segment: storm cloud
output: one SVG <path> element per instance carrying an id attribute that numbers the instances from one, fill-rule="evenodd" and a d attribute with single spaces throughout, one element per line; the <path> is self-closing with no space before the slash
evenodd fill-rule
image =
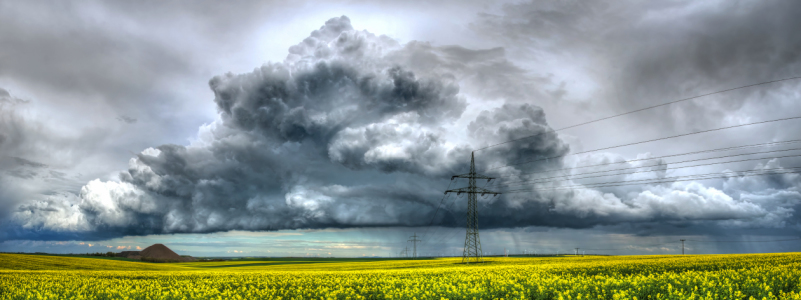
<path id="1" fill-rule="evenodd" d="M 565 154 L 569 149 L 548 129 L 543 110 L 531 105 L 512 105 L 482 113 L 469 127 L 471 131 L 467 138 L 453 138 L 448 130 L 462 115 L 467 105 L 455 76 L 431 70 L 420 75 L 408 69 L 401 57 L 409 49 L 387 37 L 353 29 L 347 17 L 333 18 L 297 45 L 290 48 L 288 58 L 283 63 L 268 63 L 247 74 L 226 74 L 212 78 L 209 82 L 219 113 L 218 120 L 201 128 L 196 141 L 189 145 L 164 145 L 148 149 L 130 160 L 128 171 L 121 173 L 119 182 L 94 180 L 83 187 L 76 203 L 68 210 L 47 205 L 47 209 L 24 205 L 15 215 L 28 228 L 57 231 L 87 228 L 125 234 L 220 231 L 237 229 L 252 230 L 368 226 L 407 226 L 422 225 L 435 208 L 436 197 L 441 193 L 449 175 L 463 171 L 472 140 L 490 142 L 530 134 L 532 130 L 543 132 L 541 138 L 493 152 L 493 161 L 503 162 L 525 156 L 551 156 Z M 45 221 L 63 215 L 72 216 L 68 225 L 53 225 Z M 505 152 L 515 153 L 513 157 L 503 158 Z"/>
<path id="2" fill-rule="evenodd" d="M 574 228 L 627 225 L 639 232 L 685 227 L 798 230 L 801 178 L 789 172 L 798 159 L 778 159 L 725 166 L 736 171 L 775 172 L 766 176 L 746 176 L 721 169 L 694 169 L 722 174 L 716 181 L 669 180 L 684 173 L 672 171 L 673 161 L 651 157 L 659 150 L 692 151 L 708 142 L 700 137 L 656 149 L 639 148 L 571 156 L 599 144 L 607 146 L 638 138 L 741 123 L 753 117 L 751 100 L 767 95 L 762 89 L 731 94 L 732 102 L 721 98 L 689 103 L 685 108 L 637 115 L 613 125 L 594 126 L 586 131 L 556 132 L 553 128 L 698 93 L 720 81 L 742 83 L 792 74 L 799 64 L 797 39 L 785 30 L 779 37 L 764 37 L 771 30 L 793 26 L 795 19 L 763 20 L 759 12 L 781 10 L 796 11 L 797 5 L 748 7 L 733 21 L 694 7 L 645 4 L 626 7 L 613 3 L 564 3 L 557 4 L 525 3 L 505 5 L 500 14 L 481 13 L 469 27 L 502 45 L 484 49 L 401 40 L 353 27 L 348 17 L 334 17 L 289 48 L 284 61 L 266 63 L 249 72 L 220 74 L 207 81 L 212 94 L 204 103 L 217 111 L 215 120 L 200 127 L 189 144 L 157 144 L 133 155 L 126 170 L 113 177 L 82 182 L 79 190 L 42 197 L 39 192 L 2 189 L 14 180 L 28 180 L 44 174 L 55 177 L 50 161 L 11 153 L 1 159 L 0 198 L 8 209 L 0 239 L 99 239 L 129 235 L 365 227 L 411 227 L 433 224 L 452 228 L 464 225 L 464 195 L 450 195 L 439 205 L 446 187 L 461 187 L 465 182 L 449 182 L 451 175 L 466 173 L 473 149 L 478 172 L 498 178 L 485 186 L 505 193 L 498 197 L 479 197 L 481 228 L 553 227 Z M 575 178 L 583 173 L 604 169 L 584 167 L 613 162 L 638 172 L 622 172 L 593 181 Z M 546 66 L 555 58 L 576 60 L 574 71 L 592 83 L 580 85 L 564 80 L 567 71 Z M 689 15 L 683 28 L 667 30 L 657 13 L 676 9 Z M 16 112 L 3 115 L 0 148 L 23 123 Z M 766 119 L 799 107 L 797 102 L 786 100 L 781 105 L 757 109 Z M 118 112 L 116 120 L 124 126 L 153 126 L 147 119 Z M 768 129 L 753 132 L 771 141 L 799 137 L 793 133 Z M 657 183 L 594 187 L 593 182 L 667 179 Z M 783 99 L 797 99 L 790 82 L 781 84 L 771 95 Z M 720 144 L 747 144 L 749 135 L 730 134 L 715 139 Z M 0 89 L 0 109 L 27 103 Z M 742 24 L 752 24 L 745 39 L 756 42 L 740 48 Z M 751 76 L 738 76 L 736 70 L 756 70 Z M 718 19 L 724 26 L 711 26 Z"/>

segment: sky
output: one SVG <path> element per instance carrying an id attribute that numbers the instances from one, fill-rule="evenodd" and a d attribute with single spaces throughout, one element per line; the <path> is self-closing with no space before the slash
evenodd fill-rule
<path id="1" fill-rule="evenodd" d="M 0 190 L 0 252 L 76 253 L 136 250 L 161 242 L 181 254 L 200 256 L 397 256 L 413 234 L 422 237 L 417 252 L 426 255 L 462 255 L 467 195 L 443 194 L 446 189 L 467 186 L 466 180 L 452 180 L 450 176 L 469 172 L 471 152 L 478 172 L 497 179 L 479 185 L 504 194 L 478 197 L 478 219 L 483 250 L 486 254 L 583 251 L 606 254 L 677 254 L 684 238 L 687 254 L 800 251 L 801 243 L 801 175 L 801 119 L 787 119 L 801 116 L 801 79 L 790 79 L 710 95 L 580 126 L 575 125 L 676 100 L 749 85 L 801 76 L 801 3 L 790 1 L 496 1 L 295 1 L 288 3 L 243 0 L 225 3 L 178 1 L 0 1 Z"/>

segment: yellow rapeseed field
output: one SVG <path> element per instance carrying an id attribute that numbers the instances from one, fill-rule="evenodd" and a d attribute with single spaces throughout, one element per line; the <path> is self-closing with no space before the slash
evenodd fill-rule
<path id="1" fill-rule="evenodd" d="M 408 260 L 317 260 L 291 259 L 159 264 L 72 257 L 0 254 L 0 299 L 555 299 L 801 299 L 801 253 L 785 253 L 781 254 L 655 256 L 504 258 L 488 258 L 485 264 L 462 265 L 455 258 Z"/>

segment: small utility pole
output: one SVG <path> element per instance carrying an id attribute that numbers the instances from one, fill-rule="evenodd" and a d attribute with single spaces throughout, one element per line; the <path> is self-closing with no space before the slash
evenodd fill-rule
<path id="1" fill-rule="evenodd" d="M 682 243 L 682 255 L 686 254 L 684 252 L 684 243 L 685 239 L 680 239 L 680 240 Z"/>
<path id="2" fill-rule="evenodd" d="M 415 258 L 417 257 L 416 248 L 416 244 L 421 240 L 417 239 L 416 233 L 412 236 L 410 237 L 413 238 L 408 240 L 408 241 L 413 242 L 414 247 L 413 250 L 413 258 Z"/>
<path id="3" fill-rule="evenodd" d="M 579 248 L 575 248 L 575 255 L 578 256 L 578 252 Z"/>

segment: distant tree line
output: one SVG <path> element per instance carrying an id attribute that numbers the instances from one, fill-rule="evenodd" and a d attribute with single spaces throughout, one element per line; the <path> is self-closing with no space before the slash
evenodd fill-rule
<path id="1" fill-rule="evenodd" d="M 168 259 L 164 259 L 148 257 L 141 257 L 141 261 L 156 263 L 174 263 L 183 262 L 179 260 Z"/>
<path id="2" fill-rule="evenodd" d="M 110 257 L 115 257 L 117 256 L 116 253 L 112 252 L 100 253 L 102 252 L 98 252 L 94 253 L 87 253 L 84 255 L 89 256 L 93 256 Z"/>

